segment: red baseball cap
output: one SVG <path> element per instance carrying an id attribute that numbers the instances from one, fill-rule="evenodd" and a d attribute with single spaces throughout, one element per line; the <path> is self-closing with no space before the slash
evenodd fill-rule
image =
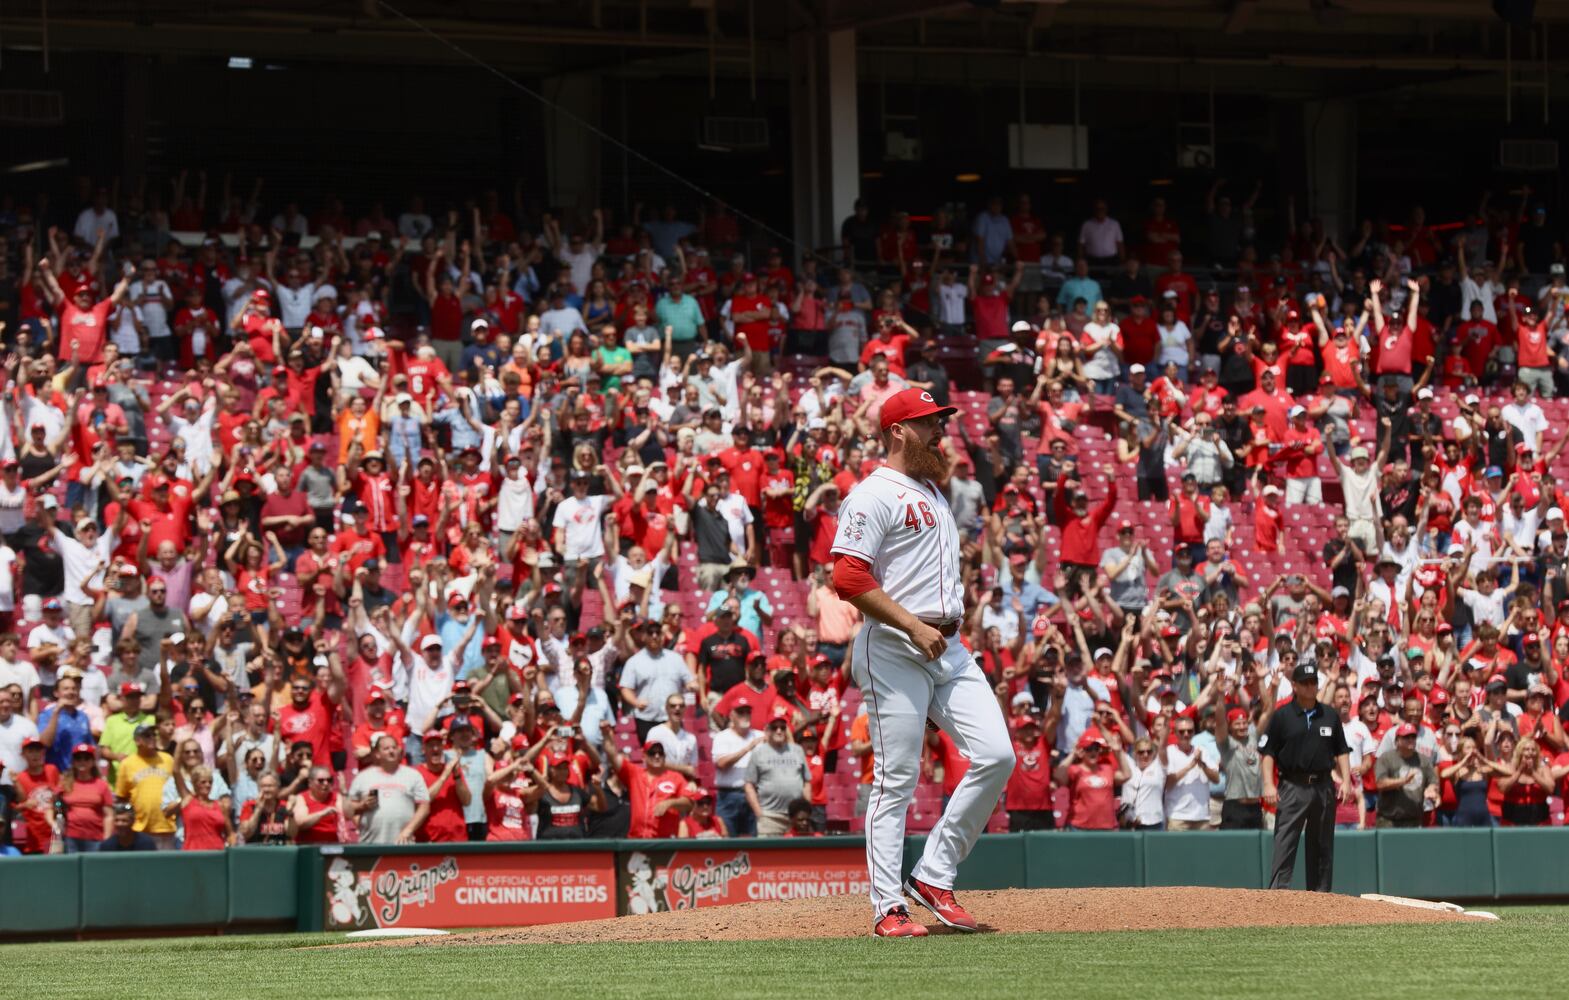
<path id="1" fill-rule="evenodd" d="M 942 416 L 952 415 L 957 409 L 952 406 L 945 407 L 938 405 L 929 391 L 913 387 L 901 391 L 888 398 L 882 405 L 880 424 L 885 431 L 894 424 L 935 414 Z"/>
<path id="2" fill-rule="evenodd" d="M 568 753 L 556 751 L 546 751 L 541 755 L 547 768 L 571 763 L 573 757 Z"/>
<path id="3" fill-rule="evenodd" d="M 1417 736 L 1417 727 L 1410 723 L 1402 723 L 1396 730 L 1396 737 Z"/>

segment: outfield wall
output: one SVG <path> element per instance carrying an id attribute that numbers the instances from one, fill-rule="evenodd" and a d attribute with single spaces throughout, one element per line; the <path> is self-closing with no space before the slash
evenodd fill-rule
<path id="1" fill-rule="evenodd" d="M 0 860 L 0 938 L 267 929 L 338 930 L 404 926 L 456 928 L 544 923 L 800 896 L 866 892 L 866 870 L 860 837 L 804 839 L 609 841 L 554 843 L 420 845 L 388 849 L 355 845 L 322 848 L 240 847 L 221 852 L 68 855 Z M 1236 831 L 1191 833 L 1021 833 L 984 836 L 960 871 L 959 889 L 1199 885 L 1262 889 L 1268 879 L 1272 839 L 1269 833 Z M 1521 829 L 1355 831 L 1336 835 L 1335 891 L 1350 894 L 1370 892 L 1448 900 L 1569 899 L 1569 832 L 1555 828 Z M 925 838 L 911 837 L 905 854 L 909 869 Z M 1300 853 L 1294 886 L 1302 886 Z"/>

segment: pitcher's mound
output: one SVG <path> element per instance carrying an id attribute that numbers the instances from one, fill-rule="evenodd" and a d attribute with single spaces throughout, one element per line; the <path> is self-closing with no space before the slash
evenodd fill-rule
<path id="1" fill-rule="evenodd" d="M 1005 933 L 1058 932 L 1450 922 L 1470 917 L 1335 894 L 1186 887 L 1052 889 L 962 892 L 961 900 L 987 931 Z M 750 903 L 620 918 L 460 934 L 414 942 L 417 947 L 475 944 L 712 941 L 862 937 L 870 935 L 871 911 L 863 896 L 835 896 L 787 901 Z M 937 933 L 952 933 L 922 908 L 912 905 L 910 913 Z"/>

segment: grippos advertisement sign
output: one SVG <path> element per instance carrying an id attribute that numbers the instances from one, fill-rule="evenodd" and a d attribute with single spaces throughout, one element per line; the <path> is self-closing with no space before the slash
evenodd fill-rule
<path id="1" fill-rule="evenodd" d="M 616 915 L 614 856 L 604 852 L 500 854 L 340 856 L 325 858 L 325 927 L 331 931 L 405 927 L 448 928 L 541 924 L 612 917 Z"/>
<path id="2" fill-rule="evenodd" d="M 870 890 L 864 851 L 861 847 L 792 849 L 737 846 L 735 841 L 708 841 L 689 849 L 621 852 L 617 868 L 619 913 L 632 915 L 757 901 L 805 898 L 844 894 L 866 894 Z"/>

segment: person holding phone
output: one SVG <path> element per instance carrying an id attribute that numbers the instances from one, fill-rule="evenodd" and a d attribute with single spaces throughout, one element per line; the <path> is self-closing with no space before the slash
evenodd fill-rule
<path id="1" fill-rule="evenodd" d="M 412 843 L 429 814 L 431 798 L 426 782 L 416 770 L 402 763 L 402 749 L 393 737 L 383 734 L 376 738 L 372 753 L 374 764 L 359 772 L 350 786 L 348 798 L 344 800 L 345 816 L 358 823 L 361 843 L 394 844 Z"/>

